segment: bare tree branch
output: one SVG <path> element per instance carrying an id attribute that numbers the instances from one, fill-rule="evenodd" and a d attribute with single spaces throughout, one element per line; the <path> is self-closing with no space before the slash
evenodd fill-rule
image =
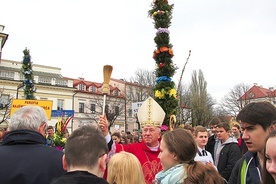
<path id="1" fill-rule="evenodd" d="M 241 103 L 237 100 L 248 91 L 250 87 L 248 84 L 241 83 L 236 85 L 224 96 L 219 105 L 221 110 L 221 113 L 228 115 L 232 117 L 236 117 L 238 113 L 243 107 L 245 105 L 250 102 L 247 102 L 244 104 Z"/>

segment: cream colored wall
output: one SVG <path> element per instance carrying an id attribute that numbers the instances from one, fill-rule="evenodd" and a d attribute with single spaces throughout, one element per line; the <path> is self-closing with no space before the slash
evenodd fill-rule
<path id="1" fill-rule="evenodd" d="M 59 99 L 63 99 L 64 101 L 64 110 L 73 110 L 73 93 L 75 89 L 71 87 L 74 85 L 72 80 L 68 80 L 69 87 L 52 86 L 42 85 L 35 83 L 35 85 L 37 89 L 35 94 L 34 94 L 37 100 L 43 99 L 52 100 L 53 102 L 52 110 L 56 110 L 57 108 L 57 100 Z M 19 81 L 19 77 L 17 77 L 19 72 L 15 72 L 15 79 L 13 80 L 1 80 L 0 78 L 0 89 L 3 89 L 3 94 L 5 94 L 9 95 L 14 98 L 16 98 L 17 88 L 18 84 L 21 84 L 21 81 Z M 33 66 L 33 70 L 38 71 L 57 74 L 60 74 L 61 69 L 56 67 L 52 67 L 34 64 Z M 0 66 L 8 67 L 17 69 L 21 69 L 22 65 L 21 62 L 14 61 L 8 60 L 1 60 Z M 53 117 L 49 120 L 48 124 L 54 126 L 57 121 L 57 117 Z M 19 89 L 18 92 L 18 99 L 22 99 L 24 94 L 23 89 Z M 71 123 L 69 123 L 68 129 L 71 130 Z M 38 79 L 39 76 L 34 76 L 35 79 Z"/>
<path id="2" fill-rule="evenodd" d="M 85 113 L 79 113 L 79 104 L 80 100 L 89 106 L 92 102 L 93 104 L 98 97 L 101 100 L 103 100 L 103 96 L 89 93 L 79 93 L 75 94 L 73 91 L 77 89 L 72 88 L 73 84 L 73 80 L 69 79 L 67 83 L 68 85 L 67 87 L 63 87 L 51 85 L 40 85 L 36 83 L 37 90 L 35 95 L 38 100 L 42 99 L 53 100 L 53 105 L 52 110 L 57 110 L 57 99 L 64 99 L 64 110 L 75 110 L 75 116 L 72 123 L 70 122 L 68 126 L 70 132 L 78 128 L 81 124 L 81 122 L 89 122 L 96 126 L 96 121 L 92 119 L 98 119 L 98 114 L 94 115 L 87 109 L 85 109 Z M 0 89 L 5 88 L 5 93 L 15 98 L 18 84 L 22 84 L 19 80 L 19 72 L 15 72 L 15 80 L 0 80 Z M 33 70 L 38 71 L 57 74 L 61 74 L 61 69 L 56 67 L 33 64 Z M 126 92 L 125 81 L 115 79 L 111 79 L 109 84 L 120 89 L 121 90 L 121 94 L 125 95 Z M 0 66 L 10 67 L 12 68 L 21 69 L 22 66 L 21 62 L 8 60 L 1 60 Z M 131 117 L 127 117 L 127 120 L 129 131 L 131 131 L 138 128 L 135 118 Z M 121 125 L 119 130 L 124 130 L 125 117 L 124 113 L 116 119 L 115 124 Z M 54 126 L 58 119 L 53 117 L 48 123 L 53 126 Z M 18 98 L 21 99 L 23 98 L 23 89 L 18 89 Z M 96 106 L 96 111 L 100 113 L 101 108 Z M 127 109 L 131 108 L 131 103 L 127 103 Z M 34 76 L 35 81 L 38 81 L 39 76 Z M 115 131 L 113 127 L 111 130 Z"/>

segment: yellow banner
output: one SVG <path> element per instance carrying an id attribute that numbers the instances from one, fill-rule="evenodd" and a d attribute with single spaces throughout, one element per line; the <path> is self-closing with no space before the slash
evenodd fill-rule
<path id="1" fill-rule="evenodd" d="M 10 116 L 12 116 L 15 111 L 20 108 L 27 105 L 31 105 L 38 106 L 42 107 L 45 111 L 48 119 L 50 120 L 51 119 L 52 107 L 53 101 L 47 100 L 27 100 L 17 99 L 13 99 L 12 102 L 11 110 L 10 112 Z"/>

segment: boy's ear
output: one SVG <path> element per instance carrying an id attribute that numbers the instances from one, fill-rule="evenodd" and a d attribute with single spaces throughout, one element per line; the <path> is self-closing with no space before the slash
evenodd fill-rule
<path id="1" fill-rule="evenodd" d="M 65 156 L 65 153 L 62 158 L 62 161 L 63 169 L 67 171 L 68 168 Z"/>
<path id="2" fill-rule="evenodd" d="M 269 128 L 269 132 L 275 131 L 276 129 L 276 124 L 272 124 Z"/>
<path id="3" fill-rule="evenodd" d="M 103 156 L 98 159 L 100 159 L 99 163 L 100 165 L 99 164 L 100 171 L 104 172 L 106 169 L 106 164 L 107 154 L 103 155 Z"/>

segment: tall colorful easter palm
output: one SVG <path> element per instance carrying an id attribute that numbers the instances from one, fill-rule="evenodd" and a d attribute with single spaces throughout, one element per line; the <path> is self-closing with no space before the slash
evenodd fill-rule
<path id="1" fill-rule="evenodd" d="M 35 99 L 34 92 L 35 94 L 36 89 L 34 85 L 34 80 L 32 66 L 31 58 L 29 50 L 26 48 L 23 52 L 24 54 L 22 64 L 22 70 L 21 68 L 22 73 L 24 76 L 24 83 L 23 81 L 24 87 L 23 85 L 25 99 Z"/>
<path id="2" fill-rule="evenodd" d="M 163 124 L 170 125 L 170 120 L 173 116 L 175 121 L 175 114 L 177 113 L 178 101 L 177 96 L 177 92 L 175 88 L 175 84 L 172 80 L 172 78 L 178 68 L 172 61 L 173 53 L 172 46 L 169 35 L 170 33 L 168 28 L 170 27 L 171 23 L 173 4 L 169 5 L 167 0 L 154 0 L 152 4 L 152 9 L 148 11 L 149 16 L 154 20 L 154 26 L 157 31 L 154 40 L 156 44 L 156 48 L 153 53 L 153 57 L 156 63 L 156 67 L 155 72 L 157 80 L 156 79 L 156 84 L 154 89 L 155 99 L 160 105 L 166 113 L 166 117 Z"/>

